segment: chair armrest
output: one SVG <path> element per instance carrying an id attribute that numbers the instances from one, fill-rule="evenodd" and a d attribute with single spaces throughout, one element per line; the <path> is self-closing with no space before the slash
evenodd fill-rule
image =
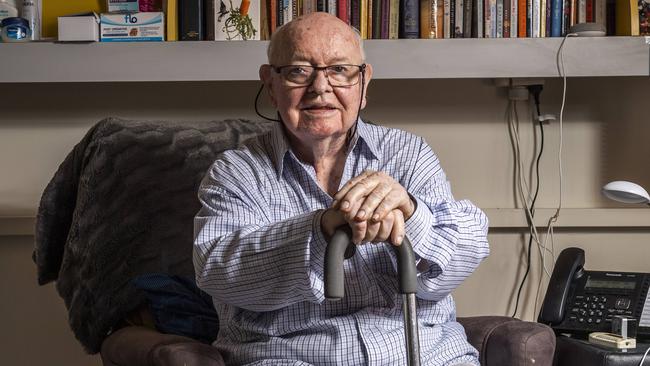
<path id="1" fill-rule="evenodd" d="M 506 365 L 521 365 L 552 366 L 556 340 L 554 333 L 550 327 L 539 323 L 524 321 L 509 317 L 499 316 L 477 316 L 457 319 L 464 326 L 470 343 L 480 351 L 481 366 Z"/>
<path id="2" fill-rule="evenodd" d="M 101 348 L 101 356 L 104 366 L 128 366 L 132 365 L 151 366 L 199 366 L 221 366 L 225 364 L 219 352 L 214 347 L 183 336 L 164 334 L 143 326 L 127 326 L 116 331 L 107 337 L 104 341 Z"/>

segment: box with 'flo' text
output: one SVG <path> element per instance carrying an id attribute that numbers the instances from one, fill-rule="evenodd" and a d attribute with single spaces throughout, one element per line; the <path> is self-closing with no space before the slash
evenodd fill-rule
<path id="1" fill-rule="evenodd" d="M 164 14 L 161 12 L 139 12 L 135 13 L 101 14 L 100 24 L 101 42 L 107 42 L 151 41 L 164 41 Z"/>

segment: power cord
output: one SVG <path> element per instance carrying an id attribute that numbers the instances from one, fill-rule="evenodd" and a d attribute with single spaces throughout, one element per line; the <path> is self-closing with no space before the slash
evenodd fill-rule
<path id="1" fill-rule="evenodd" d="M 515 317 L 517 312 L 522 290 L 531 268 L 531 257 L 532 245 L 534 234 L 534 228 L 535 224 L 533 220 L 535 213 L 535 205 L 538 195 L 540 187 L 540 174 L 539 170 L 540 162 L 544 147 L 544 137 L 543 120 L 541 119 L 540 104 L 540 94 L 543 89 L 543 85 L 530 85 L 528 88 L 529 92 L 533 95 L 538 123 L 540 131 L 540 149 L 537 156 L 535 164 L 536 176 L 536 185 L 535 192 L 530 205 L 530 211 L 529 226 L 531 226 L 531 232 L 529 238 L 527 249 L 527 263 L 526 270 L 519 286 L 516 299 L 515 307 L 511 317 Z"/>
<path id="2" fill-rule="evenodd" d="M 643 357 L 638 366 L 642 366 L 644 361 L 645 361 L 646 358 L 650 351 L 650 347 L 648 347 L 648 348 L 645 352 Z"/>

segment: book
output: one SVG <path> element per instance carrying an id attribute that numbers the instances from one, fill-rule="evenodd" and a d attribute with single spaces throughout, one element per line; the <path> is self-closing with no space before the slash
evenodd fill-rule
<path id="1" fill-rule="evenodd" d="M 361 33 L 360 11 L 360 0 L 349 0 L 351 10 L 350 13 L 350 25 L 355 28 Z"/>
<path id="2" fill-rule="evenodd" d="M 304 15 L 312 13 L 317 11 L 317 9 L 316 0 L 303 0 L 302 14 Z"/>
<path id="3" fill-rule="evenodd" d="M 451 7 L 451 0 L 444 0 L 443 3 L 443 38 L 447 39 L 452 38 L 451 29 L 451 13 L 450 15 Z"/>
<path id="4" fill-rule="evenodd" d="M 399 23 L 400 31 L 399 38 L 411 39 L 415 39 L 419 38 L 419 5 L 417 0 L 401 0 L 400 7 L 400 14 Z"/>
<path id="5" fill-rule="evenodd" d="M 518 0 L 518 37 L 523 38 L 527 37 L 527 0 Z"/>
<path id="6" fill-rule="evenodd" d="M 337 16 L 337 0 L 327 0 L 326 2 L 327 12 L 332 15 Z"/>
<path id="7" fill-rule="evenodd" d="M 505 0 L 497 0 L 496 17 L 496 38 L 503 38 L 503 15 L 504 17 L 503 8 L 503 1 Z"/>
<path id="8" fill-rule="evenodd" d="M 178 15 L 179 21 L 178 23 L 179 41 L 196 41 L 205 40 L 204 8 L 204 4 L 202 0 L 179 0 Z"/>
<path id="9" fill-rule="evenodd" d="M 491 30 L 492 28 L 492 22 L 491 1 L 489 0 L 484 0 L 483 5 L 484 3 L 484 15 L 483 19 L 484 27 L 484 37 L 487 38 L 493 38 Z"/>
<path id="10" fill-rule="evenodd" d="M 511 14 L 510 23 L 511 30 L 510 34 L 511 38 L 517 38 L 518 36 L 518 0 L 512 0 L 511 3 L 511 9 L 510 16 Z"/>
<path id="11" fill-rule="evenodd" d="M 639 35 L 642 35 L 646 36 L 650 35 L 650 4 L 648 1 L 638 0 L 639 14 Z"/>
<path id="12" fill-rule="evenodd" d="M 592 0 L 586 0 L 586 7 L 585 14 L 586 22 L 594 22 L 594 1 Z"/>
<path id="13" fill-rule="evenodd" d="M 449 38 L 455 38 L 456 36 L 456 23 L 455 25 L 456 19 L 456 1 L 454 0 L 450 0 L 449 3 Z"/>
<path id="14" fill-rule="evenodd" d="M 350 24 L 350 22 L 348 10 L 348 0 L 337 0 L 336 5 L 336 7 L 337 17 L 348 24 Z M 305 0 L 306 2 L 310 2 L 312 0 Z M 304 12 L 303 10 L 303 14 L 307 14 Z"/>
<path id="15" fill-rule="evenodd" d="M 563 0 L 552 0 L 551 9 L 551 32 L 550 37 L 558 37 L 562 36 L 562 21 L 563 15 L 562 6 Z"/>
<path id="16" fill-rule="evenodd" d="M 367 38 L 372 40 L 373 36 L 373 2 L 376 0 L 367 0 L 367 30 Z"/>
<path id="17" fill-rule="evenodd" d="M 372 15 L 372 39 L 381 39 L 381 10 L 382 0 L 372 0 L 372 9 L 371 7 Z"/>
<path id="18" fill-rule="evenodd" d="M 399 35 L 399 0 L 389 0 L 389 30 L 388 39 L 398 39 Z"/>
<path id="19" fill-rule="evenodd" d="M 360 33 L 363 39 L 368 39 L 368 0 L 360 0 L 359 6 L 360 8 Z"/>
<path id="20" fill-rule="evenodd" d="M 278 5 L 277 0 L 268 0 L 267 5 L 267 13 L 269 16 L 269 32 L 271 36 L 275 32 L 278 25 Z"/>
<path id="21" fill-rule="evenodd" d="M 562 24 L 562 29 L 561 36 L 565 36 L 568 32 L 570 26 L 571 12 L 572 14 L 571 4 L 571 0 L 563 0 L 563 6 L 562 13 L 563 11 Z"/>
<path id="22" fill-rule="evenodd" d="M 208 0 L 205 4 L 212 3 L 216 6 L 205 6 L 207 35 L 205 39 L 221 41 L 226 40 L 260 40 L 260 29 L 261 25 L 260 12 L 260 8 L 261 0 L 250 0 L 247 14 L 251 21 L 252 29 L 248 29 L 248 32 L 244 34 L 240 33 L 240 30 L 228 21 L 234 9 L 238 12 L 243 8 L 243 0 L 239 5 L 221 0 Z M 216 4 L 219 4 L 218 9 Z"/>
<path id="23" fill-rule="evenodd" d="M 587 18 L 586 17 L 586 0 L 578 0 L 577 9 L 576 8 L 577 19 L 577 23 L 585 23 Z M 628 0 L 623 0 L 626 1 Z"/>
<path id="24" fill-rule="evenodd" d="M 511 0 L 504 0 L 503 3 L 503 26 L 502 37 L 505 38 L 510 38 L 511 24 L 510 26 L 511 13 L 510 15 L 511 7 Z"/>
<path id="25" fill-rule="evenodd" d="M 425 39 L 433 39 L 437 38 L 437 0 L 420 0 L 420 38 Z"/>
<path id="26" fill-rule="evenodd" d="M 637 0 L 617 0 L 615 12 L 616 16 L 615 23 L 616 21 L 616 36 L 638 36 L 640 28 L 639 19 L 639 9 Z"/>
<path id="27" fill-rule="evenodd" d="M 552 4 L 554 0 L 544 0 L 545 2 L 545 18 L 546 16 L 545 23 L 545 34 L 544 32 L 545 37 L 551 37 L 552 21 Z"/>
<path id="28" fill-rule="evenodd" d="M 389 20 L 390 12 L 390 0 L 381 0 L 381 10 L 380 17 L 381 17 L 380 24 L 380 39 L 389 39 L 389 26 L 390 18 Z"/>
<path id="29" fill-rule="evenodd" d="M 616 0 L 607 0 L 605 5 L 606 7 L 606 36 L 614 36 L 616 33 Z"/>
<path id="30" fill-rule="evenodd" d="M 540 0 L 539 19 L 539 24 L 540 32 L 539 37 L 546 37 L 546 24 L 547 20 L 546 13 L 546 7 L 547 1 L 545 0 Z"/>
<path id="31" fill-rule="evenodd" d="M 536 37 L 534 38 L 540 37 L 540 33 L 541 9 L 541 0 L 533 0 L 532 19 L 532 33 L 531 37 Z"/>
<path id="32" fill-rule="evenodd" d="M 178 4 L 177 0 L 167 0 L 166 3 L 165 14 L 166 36 L 167 41 L 178 41 Z"/>
<path id="33" fill-rule="evenodd" d="M 464 0 L 463 9 L 463 38 L 471 38 L 472 32 L 472 24 L 473 4 L 473 0 Z"/>
<path id="34" fill-rule="evenodd" d="M 484 0 L 474 0 L 475 2 L 473 18 L 472 33 L 472 37 L 479 38 L 484 38 Z"/>
<path id="35" fill-rule="evenodd" d="M 455 15 L 454 34 L 454 38 L 463 38 L 464 24 L 464 0 L 455 0 Z"/>

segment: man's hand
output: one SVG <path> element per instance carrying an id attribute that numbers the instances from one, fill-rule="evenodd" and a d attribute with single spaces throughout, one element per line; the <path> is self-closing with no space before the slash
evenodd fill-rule
<path id="1" fill-rule="evenodd" d="M 323 214 L 321 218 L 321 228 L 329 241 L 333 235 L 336 228 L 347 223 L 351 227 L 353 238 L 352 236 L 353 243 L 358 244 L 362 242 L 384 242 L 390 240 L 393 245 L 400 246 L 404 237 L 404 217 L 401 211 L 397 209 L 393 210 L 381 220 L 377 222 L 373 221 L 361 221 L 353 220 L 347 221 L 343 212 L 336 208 L 329 208 Z"/>
<path id="2" fill-rule="evenodd" d="M 344 213 L 347 221 L 355 220 L 360 222 L 364 221 L 368 221 L 372 223 L 377 223 L 385 219 L 390 212 L 397 209 L 402 212 L 404 220 L 409 220 L 415 209 L 415 205 L 405 188 L 386 173 L 369 170 L 366 170 L 360 175 L 348 181 L 338 193 L 334 197 L 333 207 L 338 208 Z"/>

